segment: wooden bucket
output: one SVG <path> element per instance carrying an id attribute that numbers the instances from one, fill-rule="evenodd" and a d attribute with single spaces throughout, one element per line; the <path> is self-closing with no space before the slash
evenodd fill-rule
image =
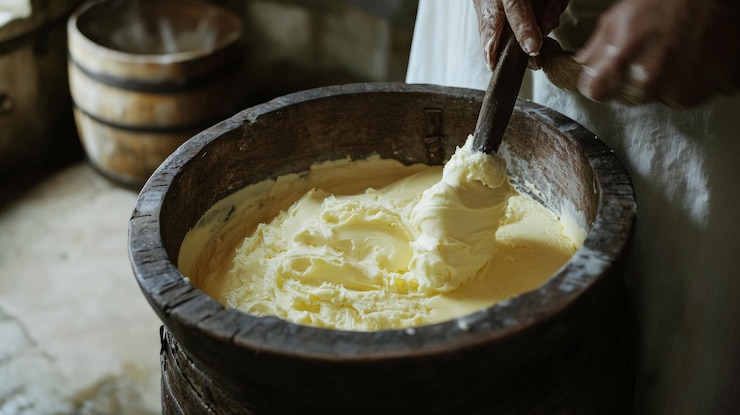
<path id="1" fill-rule="evenodd" d="M 474 129 L 483 91 L 392 83 L 338 86 L 295 93 L 246 110 L 201 133 L 179 148 L 153 175 L 140 193 L 129 227 L 129 251 L 134 273 L 148 301 L 164 322 L 162 337 L 162 400 L 164 413 L 273 414 L 317 413 L 324 414 L 629 414 L 632 406 L 633 366 L 623 286 L 623 257 L 631 239 L 636 212 L 633 189 L 628 174 L 612 152 L 588 130 L 556 112 L 528 101 L 519 101 L 501 147 L 514 182 L 532 184 L 543 193 L 532 194 L 556 212 L 572 207 L 589 231 L 582 247 L 544 286 L 481 311 L 443 323 L 402 330 L 351 332 L 296 325 L 274 317 L 257 317 L 225 307 L 203 293 L 179 272 L 176 261 L 184 236 L 215 202 L 247 185 L 287 173 L 305 171 L 315 162 L 376 154 L 405 162 L 443 163 Z"/>
<path id="2" fill-rule="evenodd" d="M 238 100 L 242 93 L 237 73 L 242 61 L 241 38 L 241 21 L 236 15 L 207 3 L 194 0 L 105 0 L 86 3 L 70 17 L 67 27 L 69 38 L 69 83 L 75 107 L 75 118 L 83 145 L 93 166 L 107 176 L 122 183 L 141 186 L 158 165 L 181 144 L 193 135 L 234 113 Z"/>

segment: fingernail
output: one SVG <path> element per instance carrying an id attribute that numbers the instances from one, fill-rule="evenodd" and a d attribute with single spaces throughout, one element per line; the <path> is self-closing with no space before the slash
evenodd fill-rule
<path id="1" fill-rule="evenodd" d="M 609 44 L 604 47 L 604 54 L 607 58 L 611 58 L 617 56 L 619 53 L 619 48 L 613 45 Z"/>
<path id="2" fill-rule="evenodd" d="M 539 52 L 536 48 L 537 47 L 537 43 L 535 39 L 530 37 L 530 38 L 525 39 L 524 44 L 524 49 L 527 54 L 531 56 L 537 56 Z"/>

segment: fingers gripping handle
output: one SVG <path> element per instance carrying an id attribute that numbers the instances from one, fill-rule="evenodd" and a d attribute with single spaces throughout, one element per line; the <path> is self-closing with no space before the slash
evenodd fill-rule
<path id="1" fill-rule="evenodd" d="M 521 48 L 510 26 L 506 24 L 501 35 L 501 49 L 484 97 L 474 133 L 473 149 L 479 151 L 490 154 L 497 152 L 502 140 L 513 110 L 530 56 Z M 544 0 L 534 0 L 532 4 L 535 17 L 540 15 L 544 7 Z"/>

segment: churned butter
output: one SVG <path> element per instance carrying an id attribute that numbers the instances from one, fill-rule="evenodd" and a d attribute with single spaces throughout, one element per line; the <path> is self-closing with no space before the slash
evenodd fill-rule
<path id="1" fill-rule="evenodd" d="M 300 324 L 339 329 L 366 331 L 412 327 L 444 321 L 486 308 L 497 302 L 541 286 L 575 251 L 582 242 L 581 232 L 566 229 L 570 224 L 510 185 L 503 159 L 471 150 L 472 136 L 464 144 L 444 166 L 404 165 L 397 161 L 373 157 L 365 160 L 332 162 L 315 165 L 307 174 L 293 174 L 253 185 L 216 204 L 185 238 L 179 260 L 180 268 L 197 286 L 222 303 L 254 315 L 275 316 Z"/>

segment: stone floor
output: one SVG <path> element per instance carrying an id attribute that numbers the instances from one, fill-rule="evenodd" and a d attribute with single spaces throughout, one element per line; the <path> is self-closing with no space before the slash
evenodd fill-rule
<path id="1" fill-rule="evenodd" d="M 127 224 L 138 193 L 117 186 L 98 175 L 85 162 L 65 168 L 0 205 L 0 415 L 93 414 L 152 414 L 160 412 L 158 319 L 143 297 L 132 273 L 127 254 Z"/>

